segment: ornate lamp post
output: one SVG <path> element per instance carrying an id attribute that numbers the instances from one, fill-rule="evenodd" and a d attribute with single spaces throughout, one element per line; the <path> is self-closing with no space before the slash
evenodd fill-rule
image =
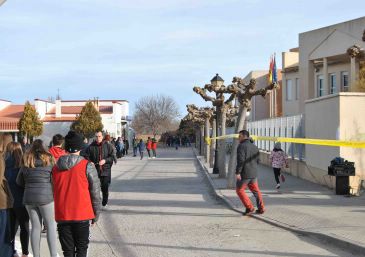
<path id="1" fill-rule="evenodd" d="M 205 84 L 204 88 L 196 87 L 193 88 L 194 92 L 198 93 L 205 101 L 211 101 L 216 110 L 216 129 L 217 137 L 219 134 L 219 124 L 221 124 L 222 133 L 220 135 L 225 134 L 225 122 L 226 104 L 230 103 L 234 98 L 229 100 L 225 101 L 225 97 L 224 94 L 228 93 L 227 88 L 224 84 L 224 80 L 217 73 L 216 76 L 211 80 L 211 84 Z M 221 140 L 220 144 L 216 139 L 215 160 L 213 170 L 213 174 L 219 174 L 221 178 L 226 176 L 225 159 L 225 142 Z M 215 93 L 215 97 L 209 96 L 206 91 Z"/>

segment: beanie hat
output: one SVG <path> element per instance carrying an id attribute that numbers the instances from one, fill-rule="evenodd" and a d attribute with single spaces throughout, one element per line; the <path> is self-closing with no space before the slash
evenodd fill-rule
<path id="1" fill-rule="evenodd" d="M 278 150 L 281 149 L 281 143 L 280 142 L 276 142 L 274 146 L 274 148 Z"/>
<path id="2" fill-rule="evenodd" d="M 69 131 L 65 138 L 65 150 L 70 153 L 75 153 L 82 150 L 84 144 L 82 135 L 74 131 Z"/>

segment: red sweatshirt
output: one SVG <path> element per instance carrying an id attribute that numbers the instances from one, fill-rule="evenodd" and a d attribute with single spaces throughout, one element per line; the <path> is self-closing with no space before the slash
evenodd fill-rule
<path id="1" fill-rule="evenodd" d="M 59 157 L 64 156 L 62 155 L 66 155 L 66 151 L 63 149 L 57 146 L 54 146 L 50 148 L 49 151 L 53 157 L 54 157 L 56 162 L 58 161 Z"/>

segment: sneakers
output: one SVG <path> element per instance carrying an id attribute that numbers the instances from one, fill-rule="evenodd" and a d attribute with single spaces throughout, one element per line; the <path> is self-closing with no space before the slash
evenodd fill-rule
<path id="1" fill-rule="evenodd" d="M 257 209 L 255 213 L 260 215 L 265 213 L 265 210 L 263 209 L 258 209 L 258 211 Z"/>
<path id="2" fill-rule="evenodd" d="M 285 181 L 285 177 L 282 173 L 280 176 L 281 181 L 284 183 Z"/>
<path id="3" fill-rule="evenodd" d="M 244 213 L 245 216 L 250 215 L 253 213 L 254 213 L 255 209 L 254 208 L 250 209 L 246 208 L 246 211 Z"/>
<path id="4" fill-rule="evenodd" d="M 46 233 L 47 232 L 47 228 L 45 226 L 41 232 L 42 233 Z"/>
<path id="5" fill-rule="evenodd" d="M 152 157 L 152 159 L 155 159 L 157 157 Z"/>
<path id="6" fill-rule="evenodd" d="M 102 206 L 102 210 L 107 210 L 108 209 L 108 205 L 107 204 Z"/>
<path id="7" fill-rule="evenodd" d="M 277 184 L 276 189 L 280 189 L 280 184 L 281 183 Z"/>

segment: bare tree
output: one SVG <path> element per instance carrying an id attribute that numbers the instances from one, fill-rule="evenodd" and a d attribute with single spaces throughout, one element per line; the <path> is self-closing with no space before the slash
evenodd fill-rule
<path id="1" fill-rule="evenodd" d="M 135 107 L 135 111 L 132 123 L 132 127 L 139 133 L 146 133 L 155 135 L 164 133 L 163 132 L 177 129 L 179 124 L 178 119 L 180 115 L 177 103 L 172 97 L 163 95 L 159 95 L 155 96 L 147 96 L 140 99 L 136 102 Z"/>

